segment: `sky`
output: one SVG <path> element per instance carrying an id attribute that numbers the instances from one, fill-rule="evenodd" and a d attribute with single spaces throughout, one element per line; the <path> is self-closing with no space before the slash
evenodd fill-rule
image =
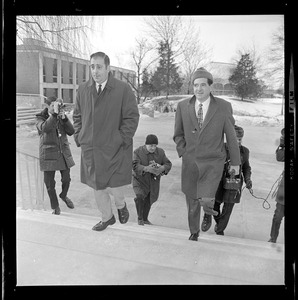
<path id="1" fill-rule="evenodd" d="M 200 35 L 201 39 L 212 51 L 211 61 L 231 63 L 235 57 L 237 50 L 254 45 L 257 51 L 262 52 L 270 46 L 272 33 L 284 22 L 284 15 L 234 15 L 226 16 L 218 15 L 216 16 L 182 16 L 183 19 L 193 18 L 196 24 L 200 29 Z M 134 48 L 135 42 L 135 38 L 147 36 L 144 30 L 146 29 L 143 20 L 145 16 L 136 16 L 107 16 L 101 17 L 101 30 L 95 33 L 92 38 L 92 51 L 103 51 L 108 54 L 111 60 L 111 65 L 127 68 L 131 68 L 132 66 L 128 57 L 129 50 Z"/>

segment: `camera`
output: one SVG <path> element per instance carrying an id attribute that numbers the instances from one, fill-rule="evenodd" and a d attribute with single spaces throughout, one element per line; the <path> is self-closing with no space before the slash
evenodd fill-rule
<path id="1" fill-rule="evenodd" d="M 54 103 L 54 112 L 58 114 L 60 113 L 61 109 L 63 109 L 65 106 L 65 104 L 64 104 L 62 99 L 58 98 Z"/>

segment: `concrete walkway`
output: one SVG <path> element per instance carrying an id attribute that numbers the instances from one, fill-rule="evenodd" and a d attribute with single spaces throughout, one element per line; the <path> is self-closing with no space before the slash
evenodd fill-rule
<path id="1" fill-rule="evenodd" d="M 201 232 L 198 242 L 188 240 L 189 232 L 185 230 L 154 226 L 141 226 L 131 222 L 124 224 L 117 223 L 102 232 L 95 232 L 90 229 L 100 220 L 93 216 L 64 213 L 58 216 L 52 215 L 50 211 L 34 211 L 17 209 L 17 286 L 46 285 L 129 285 L 152 284 L 224 284 L 284 285 L 284 245 L 225 236 L 210 235 Z"/>

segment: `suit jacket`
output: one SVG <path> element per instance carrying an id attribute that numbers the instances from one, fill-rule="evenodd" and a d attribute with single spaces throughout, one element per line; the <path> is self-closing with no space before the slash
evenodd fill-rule
<path id="1" fill-rule="evenodd" d="M 198 126 L 198 122 L 195 111 L 195 95 L 191 98 L 182 101 L 178 104 L 175 118 L 174 139 L 179 157 L 182 157 L 182 172 L 181 177 L 182 191 L 187 196 L 195 199 L 201 197 L 209 197 L 214 198 L 217 189 L 222 176 L 223 169 L 226 158 L 226 151 L 224 145 L 224 135 L 230 151 L 231 165 L 241 165 L 239 148 L 234 127 L 235 121 L 232 114 L 232 107 L 230 103 L 222 99 L 215 97 L 210 94 L 210 104 L 201 129 Z"/>

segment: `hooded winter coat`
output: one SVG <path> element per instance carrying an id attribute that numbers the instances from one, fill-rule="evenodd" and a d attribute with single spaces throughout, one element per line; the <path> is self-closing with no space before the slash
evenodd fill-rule
<path id="1" fill-rule="evenodd" d="M 56 115 L 57 114 L 49 115 L 47 107 L 42 112 L 37 114 L 36 117 L 37 118 L 36 125 L 40 139 L 39 147 L 40 171 L 48 171 L 65 170 L 66 168 L 70 168 L 75 165 L 70 149 L 68 140 L 67 135 L 72 136 L 74 133 L 74 129 L 72 124 L 69 119 L 65 115 L 65 119 L 58 119 Z"/>
<path id="2" fill-rule="evenodd" d="M 151 153 L 147 150 L 145 145 L 136 149 L 133 154 L 133 188 L 135 193 L 143 195 L 145 198 L 150 192 L 150 203 L 152 204 L 157 201 L 159 195 L 161 175 L 164 175 L 168 174 L 172 166 L 172 164 L 165 154 L 164 150 L 162 148 L 156 147 L 155 153 Z M 160 165 L 164 166 L 165 169 L 163 173 L 160 175 L 156 176 L 148 172 L 144 172 L 144 167 L 149 165 L 153 160 Z"/>
<path id="3" fill-rule="evenodd" d="M 95 83 L 93 78 L 79 86 L 77 94 L 73 116 L 75 132 L 74 137 L 77 146 L 81 148 L 81 182 L 86 184 L 96 190 L 100 190 L 110 187 L 117 187 L 129 184 L 131 183 L 131 174 L 133 143 L 133 137 L 138 126 L 139 116 L 138 108 L 136 100 L 131 88 L 128 84 L 113 77 L 110 73 L 105 87 L 99 96 L 97 93 Z"/>
<path id="4" fill-rule="evenodd" d="M 223 169 L 226 158 L 226 151 L 224 145 L 224 134 L 230 149 L 231 165 L 240 165 L 240 155 L 234 125 L 235 121 L 232 114 L 232 108 L 230 103 L 222 99 L 215 97 L 210 93 L 210 104 L 201 129 L 199 128 L 195 110 L 195 96 L 189 99 L 184 100 L 178 103 L 175 119 L 174 139 L 179 157 L 182 157 L 182 172 L 181 177 L 182 191 L 185 195 L 194 199 L 206 197 L 207 198 L 214 198 L 217 189 L 222 176 Z"/>

